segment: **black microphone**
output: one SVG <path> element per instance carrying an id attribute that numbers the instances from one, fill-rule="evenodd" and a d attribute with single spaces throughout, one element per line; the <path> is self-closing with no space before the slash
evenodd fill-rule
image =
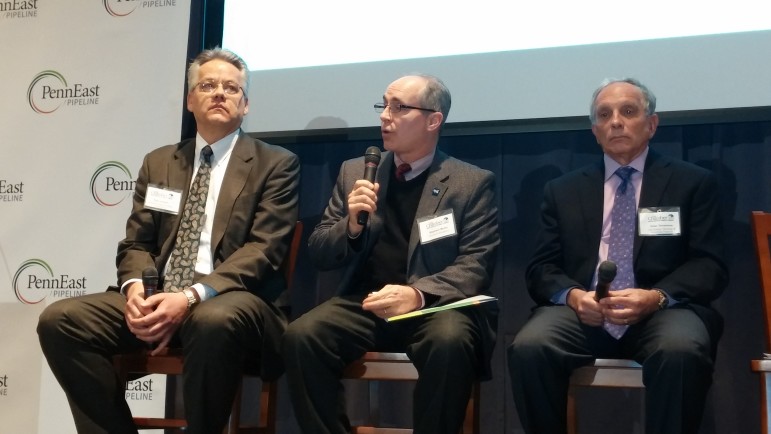
<path id="1" fill-rule="evenodd" d="M 381 159 L 381 152 L 379 148 L 375 146 L 371 146 L 366 150 L 364 155 L 365 167 L 363 179 L 364 179 L 370 182 L 374 182 L 378 166 Z M 365 211 L 360 211 L 357 216 L 357 223 L 360 225 L 366 225 L 369 215 L 369 213 Z"/>
<path id="2" fill-rule="evenodd" d="M 614 262 L 606 260 L 599 265 L 598 274 L 598 279 L 595 291 L 595 300 L 599 301 L 601 299 L 607 296 L 610 288 L 610 285 L 616 276 L 617 272 L 617 267 Z"/>
<path id="3" fill-rule="evenodd" d="M 148 298 L 156 293 L 158 284 L 159 278 L 157 270 L 153 267 L 149 267 L 142 271 L 142 281 L 144 288 L 144 296 L 146 300 Z"/>

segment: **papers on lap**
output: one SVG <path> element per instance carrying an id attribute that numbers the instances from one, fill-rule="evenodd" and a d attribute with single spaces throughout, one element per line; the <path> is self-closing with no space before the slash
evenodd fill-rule
<path id="1" fill-rule="evenodd" d="M 451 303 L 446 305 L 428 308 L 410 312 L 404 314 L 393 316 L 385 320 L 388 322 L 392 322 L 405 319 L 424 315 L 440 311 L 476 305 L 486 302 L 498 300 L 497 298 L 485 295 L 476 295 L 478 296 L 471 297 Z"/>

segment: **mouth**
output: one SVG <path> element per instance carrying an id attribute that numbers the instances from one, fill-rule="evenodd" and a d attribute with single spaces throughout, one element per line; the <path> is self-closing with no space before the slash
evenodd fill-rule
<path id="1" fill-rule="evenodd" d="M 215 104 L 217 105 L 214 105 L 208 110 L 211 111 L 219 110 L 224 112 L 227 113 L 228 111 L 225 107 L 219 104 Z"/>

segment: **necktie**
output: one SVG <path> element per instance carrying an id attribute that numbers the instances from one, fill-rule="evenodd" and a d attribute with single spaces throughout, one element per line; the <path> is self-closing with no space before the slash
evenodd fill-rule
<path id="1" fill-rule="evenodd" d="M 411 166 L 410 165 L 406 163 L 402 163 L 397 167 L 396 172 L 396 179 L 401 182 L 405 182 L 405 174 L 411 170 Z"/>
<path id="2" fill-rule="evenodd" d="M 212 151 L 209 145 L 201 150 L 201 163 L 189 192 L 182 214 L 174 248 L 171 254 L 166 275 L 164 281 L 164 292 L 177 292 L 192 285 L 201 231 L 205 221 L 205 207 L 208 193 L 208 189 L 211 170 L 211 161 Z"/>
<path id="3" fill-rule="evenodd" d="M 617 266 L 617 274 L 611 285 L 611 290 L 630 288 L 635 287 L 633 265 L 633 249 L 636 224 L 635 220 L 636 212 L 635 190 L 630 178 L 636 170 L 630 166 L 619 167 L 615 173 L 622 181 L 616 191 L 613 206 L 611 212 L 611 226 L 609 243 L 608 260 L 615 262 Z M 619 340 L 629 326 L 612 324 L 608 322 L 604 322 L 603 327 L 615 338 Z"/>

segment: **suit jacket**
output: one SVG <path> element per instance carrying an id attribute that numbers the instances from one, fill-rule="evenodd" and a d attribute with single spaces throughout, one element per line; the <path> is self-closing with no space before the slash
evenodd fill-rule
<path id="1" fill-rule="evenodd" d="M 682 307 L 691 308 L 702 318 L 715 342 L 722 331 L 722 321 L 719 315 L 709 307 L 710 302 L 719 296 L 727 284 L 728 272 L 723 259 L 723 234 L 718 211 L 718 199 L 716 181 L 710 172 L 689 163 L 664 157 L 650 150 L 646 160 L 638 207 L 680 207 L 682 235 L 678 236 L 641 236 L 636 233 L 634 244 L 634 270 L 638 288 L 659 288 L 682 303 Z M 570 287 L 590 288 L 597 264 L 602 224 L 604 172 L 604 163 L 599 163 L 567 174 L 548 183 L 545 187 L 542 211 L 542 229 L 534 256 L 526 271 L 528 289 L 532 298 L 540 305 L 549 305 L 553 294 Z"/>
<path id="2" fill-rule="evenodd" d="M 413 223 L 408 249 L 406 282 L 426 294 L 426 307 L 442 305 L 478 294 L 488 294 L 499 243 L 498 219 L 494 188 L 494 175 L 490 172 L 460 161 L 437 150 L 416 211 L 416 219 L 449 210 L 453 210 L 457 235 L 421 245 L 417 221 Z M 310 257 L 321 270 L 345 268 L 338 293 L 345 294 L 356 290 L 355 273 L 367 258 L 384 226 L 384 210 L 382 205 L 370 218 L 368 226 L 362 234 L 361 249 L 354 249 L 347 236 L 347 197 L 355 181 L 363 177 L 365 160 L 361 157 L 343 163 L 331 198 L 320 223 L 316 227 L 309 240 Z M 495 339 L 498 306 L 495 302 L 488 302 L 476 309 L 478 323 L 484 337 L 485 354 L 491 354 Z M 392 152 L 384 152 L 375 179 L 380 185 L 377 202 L 384 205 L 394 158 Z"/>
<path id="3" fill-rule="evenodd" d="M 233 149 L 220 190 L 212 230 L 211 248 L 214 272 L 198 280 L 219 292 L 234 290 L 248 290 L 268 301 L 274 301 L 285 287 L 284 278 L 278 270 L 286 254 L 298 214 L 299 158 L 287 150 L 253 139 L 242 132 Z M 144 201 L 148 185 L 183 191 L 181 203 L 185 202 L 189 191 L 195 156 L 195 138 L 159 148 L 146 155 L 139 173 L 133 198 L 133 208 L 126 227 L 126 237 L 118 245 L 117 260 L 119 285 L 131 278 L 141 278 L 142 269 L 152 266 L 159 270 L 163 269 L 173 248 L 181 214 L 181 210 L 177 215 L 145 208 Z"/>

